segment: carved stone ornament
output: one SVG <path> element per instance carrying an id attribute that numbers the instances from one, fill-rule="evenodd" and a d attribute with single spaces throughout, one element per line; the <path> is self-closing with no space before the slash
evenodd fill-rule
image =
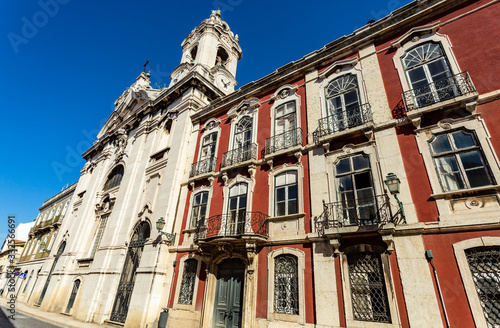
<path id="1" fill-rule="evenodd" d="M 151 203 L 149 202 L 147 202 L 138 214 L 138 217 L 142 217 L 145 214 L 152 214 Z"/>
<path id="2" fill-rule="evenodd" d="M 444 119 L 442 120 L 441 120 L 437 123 L 438 127 L 439 127 L 445 130 L 448 130 L 452 128 L 452 125 L 454 121 L 453 119 Z"/>
<path id="3" fill-rule="evenodd" d="M 284 89 L 286 90 L 282 90 L 280 94 L 281 99 L 285 99 L 285 98 L 289 97 L 290 93 L 289 89 Z"/>
<path id="4" fill-rule="evenodd" d="M 343 152 L 346 154 L 351 154 L 353 152 L 354 146 L 351 144 L 347 144 L 342 147 Z"/>
<path id="5" fill-rule="evenodd" d="M 117 157 L 116 160 L 117 161 L 121 160 L 125 152 L 125 147 L 126 149 L 128 139 L 127 132 L 123 129 L 119 129 L 116 134 L 117 134 L 117 137 L 115 142 L 116 152 Z"/>

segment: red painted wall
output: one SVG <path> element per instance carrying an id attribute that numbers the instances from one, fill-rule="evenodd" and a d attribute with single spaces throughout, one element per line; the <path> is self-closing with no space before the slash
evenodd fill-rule
<path id="1" fill-rule="evenodd" d="M 468 301 L 457 265 L 453 248 L 453 244 L 464 240 L 488 236 L 500 236 L 500 231 L 496 230 L 494 231 L 484 231 L 460 233 L 432 235 L 424 235 L 423 238 L 426 249 L 432 250 L 434 257 L 433 262 L 436 268 L 445 304 L 452 327 L 475 327 Z M 431 266 L 429 264 L 429 269 L 432 275 L 433 275 Z M 439 297 L 436 293 L 436 299 L 439 300 Z"/>
<path id="2" fill-rule="evenodd" d="M 500 74 L 500 42 L 500 29 L 498 29 L 498 18 L 500 14 L 500 2 L 473 13 L 471 11 L 484 5 L 490 1 L 477 1 L 460 9 L 446 14 L 441 17 L 429 17 L 424 21 L 419 22 L 415 26 L 421 26 L 440 21 L 443 25 L 437 33 L 447 35 L 452 45 L 452 50 L 462 71 L 468 71 L 474 84 L 480 94 L 500 89 L 500 79 L 495 78 Z M 416 207 L 418 219 L 425 222 L 437 220 L 438 214 L 434 201 L 430 200 L 431 190 L 426 172 L 414 138 L 413 126 L 411 124 L 397 128 L 398 141 L 401 150 L 412 197 Z M 397 49 L 390 47 L 390 43 L 409 30 L 409 28 L 390 40 L 385 40 L 376 45 L 379 63 L 390 108 L 396 118 L 400 113 L 402 88 L 399 76 L 392 61 Z M 479 106 L 478 112 L 482 113 L 491 134 L 493 146 L 500 146 L 500 129 L 493 129 L 500 120 L 498 108 L 498 103 Z M 457 19 L 458 15 L 470 14 Z M 488 49 L 483 52 L 479 49 Z M 450 19 L 456 20 L 449 23 Z"/>

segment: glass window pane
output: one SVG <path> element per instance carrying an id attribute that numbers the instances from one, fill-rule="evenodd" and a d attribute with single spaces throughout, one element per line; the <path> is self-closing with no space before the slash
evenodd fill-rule
<path id="1" fill-rule="evenodd" d="M 280 202 L 282 203 L 278 203 L 276 207 L 276 216 L 281 216 L 286 215 L 285 208 L 285 202 Z"/>
<path id="2" fill-rule="evenodd" d="M 240 195 L 248 193 L 247 192 L 247 184 L 243 183 L 241 184 L 240 185 L 239 193 L 240 191 L 239 195 L 240 193 Z"/>
<path id="3" fill-rule="evenodd" d="M 352 177 L 350 176 L 346 176 L 344 177 L 340 177 L 339 180 L 339 191 L 352 190 L 353 188 Z"/>
<path id="4" fill-rule="evenodd" d="M 298 192 L 297 191 L 297 185 L 292 185 L 288 187 L 288 199 L 296 199 L 297 197 Z"/>
<path id="5" fill-rule="evenodd" d="M 298 213 L 298 204 L 297 200 L 290 200 L 288 204 L 288 215 L 294 214 Z"/>
<path id="6" fill-rule="evenodd" d="M 434 154 L 438 154 L 450 151 L 452 150 L 452 148 L 447 135 L 440 135 L 435 137 L 435 139 L 431 142 L 431 146 Z"/>
<path id="7" fill-rule="evenodd" d="M 368 156 L 360 155 L 353 157 L 353 166 L 354 170 L 358 170 L 365 169 L 370 167 L 369 159 Z"/>
<path id="8" fill-rule="evenodd" d="M 286 184 L 286 174 L 281 174 L 277 176 L 276 177 L 276 186 L 281 186 Z"/>
<path id="9" fill-rule="evenodd" d="M 469 169 L 473 168 L 482 167 L 484 166 L 481 158 L 478 152 L 476 151 L 472 151 L 468 152 L 459 154 L 464 169 Z"/>
<path id="10" fill-rule="evenodd" d="M 283 186 L 282 188 L 278 188 L 276 191 L 276 199 L 279 203 L 279 201 L 284 201 L 285 199 L 285 189 Z"/>
<path id="11" fill-rule="evenodd" d="M 296 183 L 297 181 L 297 172 L 287 172 L 287 183 L 289 184 Z"/>
<path id="12" fill-rule="evenodd" d="M 208 192 L 204 192 L 202 195 L 202 204 L 206 204 L 208 200 Z"/>
<path id="13" fill-rule="evenodd" d="M 337 175 L 350 172 L 351 170 L 350 162 L 349 158 L 345 158 L 341 160 L 340 160 L 338 164 L 336 164 L 336 171 Z"/>
<path id="14" fill-rule="evenodd" d="M 355 181 L 355 185 L 357 190 L 364 188 L 371 188 L 372 186 L 371 175 L 369 171 L 367 172 L 361 173 L 354 175 Z"/>
<path id="15" fill-rule="evenodd" d="M 238 199 L 236 198 L 231 198 L 229 201 L 229 206 L 230 210 L 235 210 L 237 207 L 237 203 Z"/>
<path id="16" fill-rule="evenodd" d="M 455 145 L 457 149 L 462 149 L 475 146 L 476 144 L 474 138 L 471 134 L 463 132 L 464 131 L 457 131 L 459 132 L 452 133 L 452 135 Z"/>
<path id="17" fill-rule="evenodd" d="M 465 171 L 470 184 L 471 188 L 489 185 L 491 184 L 488 173 L 484 167 L 481 168 L 479 168 Z"/>

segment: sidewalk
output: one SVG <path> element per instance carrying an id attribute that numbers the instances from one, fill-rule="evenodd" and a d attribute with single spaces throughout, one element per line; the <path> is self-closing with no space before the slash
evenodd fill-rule
<path id="1" fill-rule="evenodd" d="M 99 324 L 84 322 L 77 320 L 70 316 L 58 313 L 48 312 L 43 311 L 36 307 L 32 307 L 28 306 L 24 303 L 16 302 L 16 312 L 21 312 L 26 314 L 49 322 L 55 324 L 63 326 L 61 327 L 74 328 L 97 328 L 112 327 L 104 324 Z M 0 297 L 0 305 L 8 307 L 7 299 L 3 297 Z"/>

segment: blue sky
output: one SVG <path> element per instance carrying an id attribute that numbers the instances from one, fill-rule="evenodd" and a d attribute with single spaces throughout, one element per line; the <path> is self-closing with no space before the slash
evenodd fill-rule
<path id="1" fill-rule="evenodd" d="M 32 221 L 45 200 L 57 193 L 66 185 L 77 181 L 84 162 L 80 154 L 90 147 L 103 123 L 114 109 L 114 101 L 135 81 L 147 59 L 150 63 L 152 85 L 169 83 L 169 75 L 180 62 L 182 40 L 220 4 L 222 18 L 239 37 L 244 56 L 239 62 L 236 78 L 240 86 L 256 80 L 344 35 L 348 35 L 371 20 L 377 20 L 409 2 L 408 0 L 294 1 L 219 0 L 213 1 L 168 1 L 152 0 L 134 1 L 22 0 L 24 1 L 0 1 L 0 52 L 2 80 L 0 84 L 2 124 L 2 139 L 0 146 L 0 244 L 6 236 L 8 215 L 15 215 L 18 223 Z"/>

